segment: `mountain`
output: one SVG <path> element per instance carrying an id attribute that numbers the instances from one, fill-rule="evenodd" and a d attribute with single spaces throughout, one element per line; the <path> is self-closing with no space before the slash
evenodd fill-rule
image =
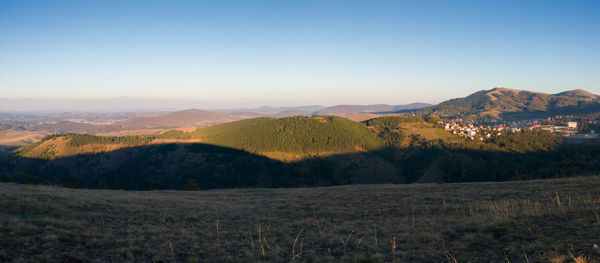
<path id="1" fill-rule="evenodd" d="M 288 117 L 297 116 L 309 116 L 313 114 L 313 113 L 314 112 L 310 111 L 295 109 L 289 109 L 291 110 L 286 110 L 278 113 L 269 115 L 269 117 L 278 118 Z"/>
<path id="2" fill-rule="evenodd" d="M 14 169 L 7 176 L 19 180 L 30 175 L 45 183 L 52 182 L 60 183 L 72 176 L 85 187 L 94 187 L 102 178 L 112 182 L 118 178 L 130 189 L 143 189 L 149 182 L 160 188 L 177 188 L 192 177 L 204 188 L 247 187 L 272 187 L 344 184 L 353 182 L 402 181 L 391 164 L 387 164 L 379 157 L 367 154 L 366 151 L 385 147 L 384 141 L 363 124 L 338 117 L 298 117 L 277 119 L 267 118 L 248 119 L 199 129 L 192 132 L 172 131 L 152 136 L 117 136 L 109 137 L 79 134 L 70 134 L 50 136 L 39 142 L 19 149 L 19 155 L 8 161 L 0 161 L 0 170 L 1 177 L 8 168 Z M 321 155 L 345 154 L 349 156 L 325 160 L 310 158 Z M 359 162 L 362 169 L 352 169 Z M 288 162 L 284 161 L 303 160 L 309 161 Z"/>
<path id="3" fill-rule="evenodd" d="M 147 111 L 140 111 L 136 112 L 117 112 L 105 113 L 83 112 L 65 112 L 45 113 L 41 112 L 39 113 L 5 112 L 0 112 L 0 121 L 12 121 L 35 122 L 46 122 L 70 120 L 79 121 L 90 123 L 102 124 L 111 123 L 134 117 L 156 116 L 164 113 L 165 112 Z"/>
<path id="4" fill-rule="evenodd" d="M 583 90 L 575 90 L 552 94 L 502 88 L 493 88 L 495 89 L 479 91 L 463 98 L 452 99 L 433 106 L 412 112 L 413 114 L 422 116 L 429 115 L 433 115 L 444 118 L 461 118 L 469 120 L 482 121 L 488 121 L 499 120 L 510 121 L 526 119 L 550 117 L 556 115 L 578 115 L 596 112 L 600 112 L 600 98 L 599 96 Z"/>
<path id="5" fill-rule="evenodd" d="M 237 119 L 233 116 L 204 110 L 191 109 L 181 111 L 171 112 L 163 115 L 148 117 L 134 117 L 115 124 L 116 125 L 128 129 L 162 128 L 169 127 L 196 126 L 205 126 L 221 122 L 229 121 Z"/>
<path id="6" fill-rule="evenodd" d="M 278 119 L 270 118 L 262 118 L 250 119 L 203 128 L 197 130 L 202 142 L 254 152 L 282 152 L 296 154 L 307 154 L 327 152 L 337 153 L 342 152 L 351 152 L 359 150 L 370 150 L 384 147 L 384 142 L 368 129 L 364 124 L 351 121 L 344 118 L 332 116 L 314 116 L 310 117 L 296 116 Z"/>
<path id="7" fill-rule="evenodd" d="M 328 116 L 296 117 L 278 119 L 260 118 L 243 120 L 202 128 L 189 132 L 175 130 L 149 135 L 123 136 L 98 136 L 82 134 L 49 135 L 40 142 L 21 147 L 16 153 L 0 155 L 0 180 L 22 183 L 28 182 L 63 185 L 75 179 L 81 187 L 93 188 L 105 181 L 110 185 L 121 182 L 126 189 L 143 189 L 156 187 L 162 189 L 182 189 L 190 179 L 194 179 L 201 188 L 322 186 L 363 183 L 386 183 L 496 181 L 567 176 L 600 171 L 600 146 L 591 142 L 585 145 L 563 144 L 560 137 L 544 131 L 536 131 L 502 135 L 486 141 L 464 140 L 443 130 L 434 119 L 425 120 L 419 117 L 382 117 L 362 122 L 354 122 L 340 117 Z"/>
<path id="8" fill-rule="evenodd" d="M 197 129 L 191 132 L 186 132 L 179 130 L 173 130 L 158 134 L 142 136 L 97 136 L 85 134 L 77 134 L 53 135 L 38 143 L 23 148 L 20 152 L 23 157 L 38 158 L 42 155 L 47 154 L 52 157 L 63 157 L 93 151 L 108 151 L 130 146 L 161 143 L 165 141 L 174 142 L 200 142 L 257 153 L 267 153 L 280 152 L 303 157 L 311 154 L 351 152 L 377 149 L 385 146 L 385 142 L 362 123 L 353 122 L 344 118 L 332 116 L 314 116 L 310 117 L 297 116 L 278 119 L 270 118 L 260 118 L 248 119 Z M 101 147 L 86 147 L 98 143 Z"/>
<path id="9" fill-rule="evenodd" d="M 276 116 L 280 115 L 285 112 L 293 112 L 295 111 L 312 113 L 316 111 L 320 110 L 324 108 L 323 106 L 315 105 L 311 105 L 307 106 L 290 106 L 278 107 L 264 106 L 256 108 L 247 108 L 231 109 L 227 109 L 215 110 L 215 112 L 236 115 L 240 113 L 253 114 L 258 117 L 259 116 Z"/>
<path id="10" fill-rule="evenodd" d="M 406 105 L 389 105 L 385 104 L 363 105 L 337 105 L 316 111 L 315 114 L 320 115 L 343 115 L 359 113 L 385 113 L 402 111 L 418 109 L 426 107 L 431 106 L 431 104 L 421 103 L 413 103 Z"/>
<path id="11" fill-rule="evenodd" d="M 409 103 L 411 104 L 401 105 L 396 105 L 393 111 L 394 112 L 400 112 L 404 111 L 411 110 L 419 109 L 428 107 L 433 105 L 427 103 Z"/>

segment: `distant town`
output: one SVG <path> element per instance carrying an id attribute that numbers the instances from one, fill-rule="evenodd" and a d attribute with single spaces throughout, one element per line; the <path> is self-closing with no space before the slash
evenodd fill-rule
<path id="1" fill-rule="evenodd" d="M 481 141 L 505 134 L 512 134 L 526 130 L 544 130 L 561 135 L 570 139 L 600 139 L 600 134 L 595 133 L 597 128 L 600 124 L 600 119 L 590 120 L 568 116 L 557 115 L 553 117 L 519 121 L 487 123 L 479 123 L 468 121 L 464 121 L 461 118 L 449 120 L 441 120 L 437 123 L 442 125 L 446 131 L 464 138 Z"/>

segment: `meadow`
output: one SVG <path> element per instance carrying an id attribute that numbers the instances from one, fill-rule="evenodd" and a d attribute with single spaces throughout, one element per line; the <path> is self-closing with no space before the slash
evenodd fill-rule
<path id="1" fill-rule="evenodd" d="M 596 262 L 600 257 L 596 244 L 600 243 L 600 176 L 493 183 L 385 185 L 356 185 L 315 188 L 273 189 L 242 189 L 191 191 L 144 191 L 84 190 L 35 185 L 0 183 L 0 262 L 303 262 Z"/>

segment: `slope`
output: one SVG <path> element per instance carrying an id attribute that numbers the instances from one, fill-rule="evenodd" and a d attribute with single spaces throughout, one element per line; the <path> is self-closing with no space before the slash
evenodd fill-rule
<path id="1" fill-rule="evenodd" d="M 131 118 L 116 124 L 116 125 L 124 128 L 137 129 L 149 128 L 166 127 L 197 126 L 202 126 L 235 119 L 233 116 L 203 110 L 191 109 L 189 110 L 171 112 L 163 115 L 148 117 L 139 117 Z"/>
<path id="2" fill-rule="evenodd" d="M 389 105 L 385 104 L 363 105 L 337 105 L 326 108 L 315 112 L 315 114 L 320 115 L 343 115 L 361 113 L 375 113 L 394 112 L 398 112 L 410 110 L 419 109 L 431 106 L 431 104 L 421 103 L 411 103 L 413 104 L 401 105 Z"/>
<path id="3" fill-rule="evenodd" d="M 535 92 L 502 88 L 495 88 L 490 90 L 477 92 L 463 98 L 452 99 L 434 106 L 412 112 L 414 114 L 422 116 L 432 115 L 444 118 L 461 118 L 469 120 L 483 121 L 502 120 L 509 121 L 532 118 L 542 118 L 556 115 L 567 114 L 583 114 L 600 111 L 600 97 L 582 90 L 578 90 L 568 91 L 556 94 L 550 94 Z"/>

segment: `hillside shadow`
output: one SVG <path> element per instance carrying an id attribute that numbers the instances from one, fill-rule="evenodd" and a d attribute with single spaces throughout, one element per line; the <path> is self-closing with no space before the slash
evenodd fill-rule
<path id="1" fill-rule="evenodd" d="M 194 179 L 202 189 L 241 187 L 251 186 L 260 187 L 286 186 L 286 182 L 294 181 L 292 176 L 284 163 L 240 150 L 206 144 L 192 143 L 169 143 L 122 148 L 114 151 L 91 154 L 83 154 L 52 159 L 42 159 L 30 158 L 13 155 L 4 159 L 0 172 L 6 176 L 8 180 L 20 183 L 36 182 L 34 183 L 65 185 L 71 177 L 75 178 L 80 187 L 94 188 L 105 179 L 109 187 L 119 180 L 128 189 L 142 190 L 155 188 L 166 189 L 181 189 L 189 179 Z"/>
<path id="2" fill-rule="evenodd" d="M 496 181 L 564 177 L 600 171 L 600 147 L 587 145 L 572 145 L 553 151 L 544 151 L 523 153 L 449 149 L 438 147 L 387 148 L 368 152 L 356 152 L 314 157 L 289 163 L 276 160 L 241 150 L 201 143 L 170 143 L 123 148 L 110 152 L 77 155 L 48 160 L 22 157 L 14 155 L 3 158 L 0 162 L 0 176 L 12 182 L 66 185 L 74 179 L 79 187 L 96 188 L 105 181 L 108 188 L 120 181 L 126 189 L 138 190 L 153 189 L 182 189 L 190 179 L 194 179 L 201 189 L 234 188 L 251 188 L 328 186 L 350 184 L 410 183 L 419 182 L 455 182 Z"/>

